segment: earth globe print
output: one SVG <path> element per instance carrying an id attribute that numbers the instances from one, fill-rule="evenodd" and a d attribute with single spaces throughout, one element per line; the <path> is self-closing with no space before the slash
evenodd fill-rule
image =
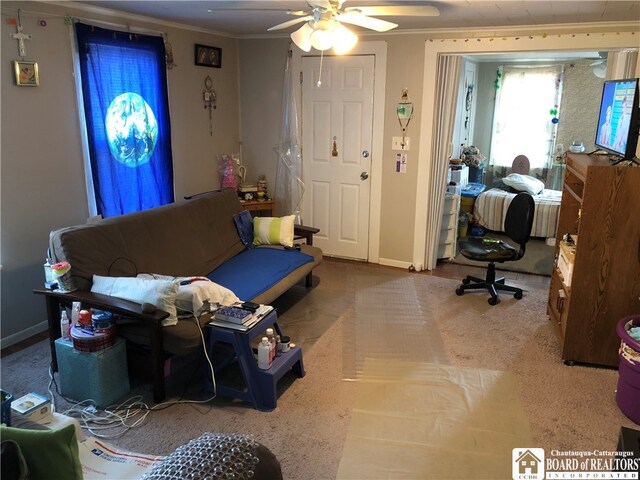
<path id="1" fill-rule="evenodd" d="M 111 153 L 117 161 L 128 167 L 135 168 L 149 162 L 156 146 L 158 134 L 158 125 L 154 113 L 143 97 L 136 93 L 128 92 L 115 97 L 107 110 L 105 121 L 108 143 Z"/>

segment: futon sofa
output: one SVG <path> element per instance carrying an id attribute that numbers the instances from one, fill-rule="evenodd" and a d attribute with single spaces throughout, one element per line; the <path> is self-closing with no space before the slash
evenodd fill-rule
<path id="1" fill-rule="evenodd" d="M 169 315 L 165 311 L 151 309 L 141 304 L 91 291 L 94 275 L 113 277 L 134 277 L 142 273 L 181 277 L 204 276 L 233 291 L 241 300 L 267 304 L 304 279 L 307 288 L 312 287 L 312 269 L 322 261 L 322 251 L 313 245 L 313 235 L 319 229 L 295 225 L 295 238 L 304 240 L 289 248 L 278 245 L 249 248 L 243 242 L 235 223 L 235 217 L 242 213 L 243 209 L 235 191 L 229 189 L 202 195 L 145 211 L 105 219 L 95 223 L 63 228 L 51 232 L 49 240 L 50 257 L 55 262 L 68 261 L 71 265 L 71 283 L 77 290 L 67 294 L 41 289 L 34 292 L 45 296 L 53 363 L 57 372 L 54 340 L 60 337 L 60 309 L 74 301 L 82 302 L 82 306 L 106 310 L 131 320 L 118 327 L 118 333 L 132 343 L 150 347 L 151 366 L 155 401 L 161 401 L 165 397 L 164 376 L 164 360 L 167 354 L 183 355 L 201 347 L 201 335 L 193 319 L 177 321 L 177 325 L 162 327 L 163 320 Z M 201 327 L 211 319 L 201 314 L 199 321 Z"/>

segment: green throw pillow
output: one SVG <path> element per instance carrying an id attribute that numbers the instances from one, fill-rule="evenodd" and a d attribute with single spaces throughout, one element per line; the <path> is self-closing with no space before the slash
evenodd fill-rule
<path id="1" fill-rule="evenodd" d="M 74 424 L 58 430 L 32 430 L 8 427 L 4 426 L 0 427 L 0 436 L 3 440 L 13 440 L 19 445 L 28 467 L 30 480 L 47 480 L 54 479 L 82 480 L 83 476 L 79 455 L 79 451 Z"/>
<path id="2" fill-rule="evenodd" d="M 282 245 L 288 247 L 293 247 L 294 225 L 295 215 L 280 217 L 255 217 L 253 221 L 254 233 L 253 245 Z"/>

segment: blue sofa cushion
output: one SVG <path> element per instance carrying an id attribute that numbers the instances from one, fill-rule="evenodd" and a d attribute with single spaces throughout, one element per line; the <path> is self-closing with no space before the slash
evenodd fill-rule
<path id="1" fill-rule="evenodd" d="M 313 261 L 313 257 L 296 250 L 281 249 L 266 247 L 245 250 L 225 262 L 206 276 L 213 281 L 233 291 L 237 297 L 244 301 L 253 299 L 268 289 L 296 269 L 305 264 Z"/>

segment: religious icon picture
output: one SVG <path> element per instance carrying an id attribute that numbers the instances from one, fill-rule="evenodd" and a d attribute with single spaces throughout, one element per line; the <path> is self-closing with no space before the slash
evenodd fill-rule
<path id="1" fill-rule="evenodd" d="M 39 86 L 38 64 L 36 62 L 18 61 L 13 61 L 14 66 L 15 80 L 17 86 Z"/>
<path id="2" fill-rule="evenodd" d="M 196 44 L 195 45 L 195 65 L 202 66 L 212 67 L 217 68 L 221 68 L 221 62 L 222 52 L 221 48 Z"/>

